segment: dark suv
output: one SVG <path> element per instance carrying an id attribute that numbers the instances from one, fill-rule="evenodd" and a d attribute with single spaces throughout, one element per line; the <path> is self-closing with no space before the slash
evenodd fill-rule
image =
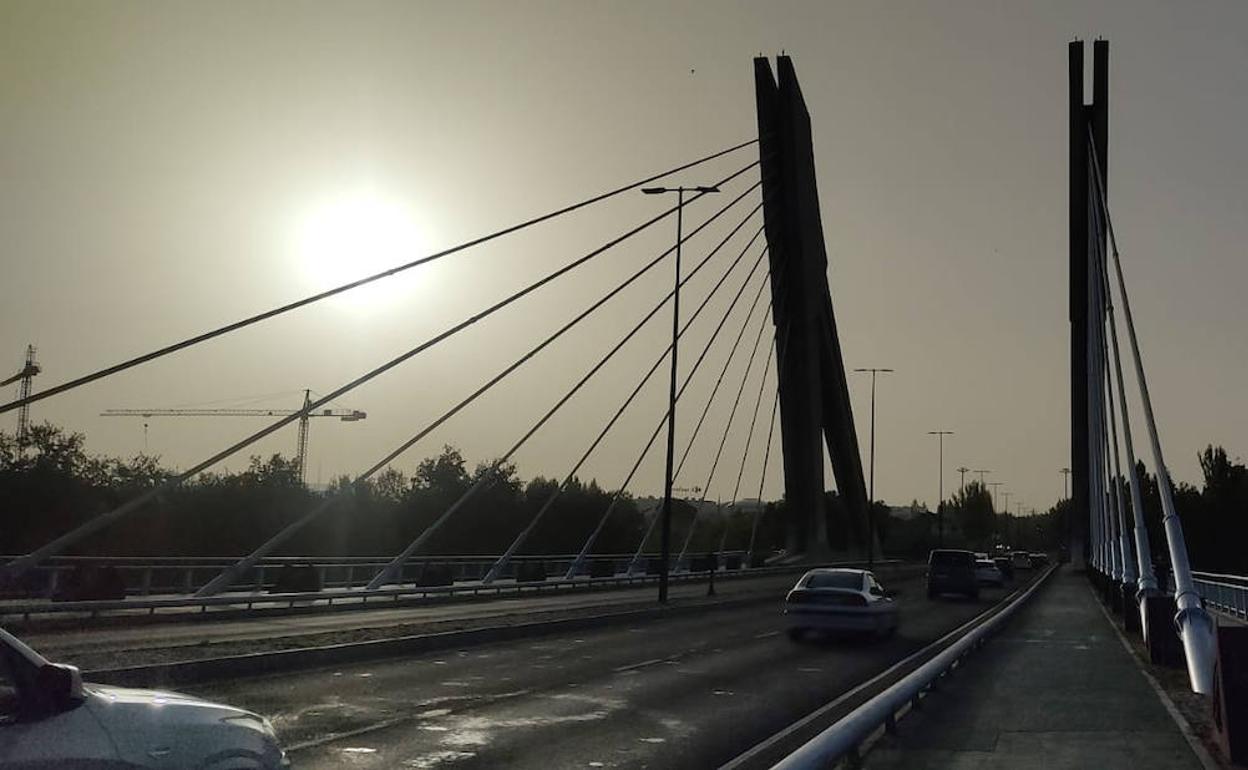
<path id="1" fill-rule="evenodd" d="M 929 599 L 943 593 L 963 594 L 973 599 L 977 599 L 979 595 L 979 588 L 975 572 L 975 554 L 967 550 L 940 549 L 931 551 L 929 558 L 928 581 L 927 590 Z"/>

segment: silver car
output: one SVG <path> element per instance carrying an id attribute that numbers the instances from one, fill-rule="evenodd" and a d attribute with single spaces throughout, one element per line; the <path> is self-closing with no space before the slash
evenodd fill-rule
<path id="1" fill-rule="evenodd" d="M 798 640 L 808 631 L 849 632 L 869 632 L 888 637 L 896 632 L 899 622 L 898 607 L 891 594 L 878 581 L 872 572 L 858 569 L 823 569 L 812 570 L 803 575 L 786 597 L 783 613 L 788 624 L 788 633 L 791 639 Z"/>
<path id="2" fill-rule="evenodd" d="M 9 633 L 0 629 L 0 766 L 7 768 L 195 768 L 201 770 L 273 770 L 290 766 L 269 722 L 260 715 L 230 706 L 213 703 L 178 693 L 84 684 L 76 667 L 51 663 Z"/>
<path id="3" fill-rule="evenodd" d="M 998 567 L 995 562 L 989 559 L 977 559 L 975 565 L 975 573 L 977 582 L 981 585 L 990 585 L 1000 587 L 1004 585 L 1004 575 Z"/>

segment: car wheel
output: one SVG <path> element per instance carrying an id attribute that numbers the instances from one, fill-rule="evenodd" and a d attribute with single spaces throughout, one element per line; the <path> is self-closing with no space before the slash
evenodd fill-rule
<path id="1" fill-rule="evenodd" d="M 790 628 L 787 633 L 790 640 L 796 642 L 801 640 L 804 636 L 805 630 L 800 628 Z"/>

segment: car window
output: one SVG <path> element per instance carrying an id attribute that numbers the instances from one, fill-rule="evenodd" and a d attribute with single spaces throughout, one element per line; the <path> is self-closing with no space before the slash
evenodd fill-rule
<path id="1" fill-rule="evenodd" d="M 876 580 L 874 576 L 868 575 L 867 578 L 868 590 L 873 595 L 880 596 L 884 596 L 886 592 L 882 585 Z"/>
<path id="2" fill-rule="evenodd" d="M 930 564 L 933 566 L 940 566 L 944 567 L 955 566 L 965 567 L 973 563 L 973 556 L 970 552 L 962 551 L 932 551 L 930 558 Z"/>
<path id="3" fill-rule="evenodd" d="M 805 588 L 831 588 L 857 590 L 862 590 L 862 576 L 857 573 L 833 572 L 812 574 L 807 580 Z"/>

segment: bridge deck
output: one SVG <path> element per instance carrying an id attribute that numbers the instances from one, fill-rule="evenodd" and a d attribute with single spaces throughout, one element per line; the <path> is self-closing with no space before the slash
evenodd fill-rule
<path id="1" fill-rule="evenodd" d="M 1005 629 L 923 702 L 923 710 L 912 712 L 899 722 L 897 735 L 883 739 L 866 758 L 865 766 L 874 770 L 898 768 L 1094 768 L 1134 770 L 1202 768 L 1200 761 L 1098 606 L 1084 577 L 1062 570 Z"/>

